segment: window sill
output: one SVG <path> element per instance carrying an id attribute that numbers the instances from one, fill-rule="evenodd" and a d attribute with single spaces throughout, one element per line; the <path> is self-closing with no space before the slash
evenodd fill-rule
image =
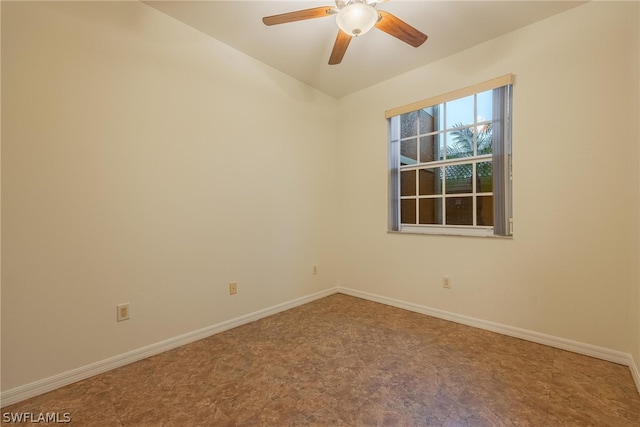
<path id="1" fill-rule="evenodd" d="M 479 228 L 457 227 L 419 227 L 405 226 L 400 230 L 387 230 L 387 233 L 392 234 L 402 234 L 425 235 L 448 236 L 477 237 L 489 238 L 506 239 L 511 240 L 514 235 L 505 236 L 493 234 L 493 228 Z"/>

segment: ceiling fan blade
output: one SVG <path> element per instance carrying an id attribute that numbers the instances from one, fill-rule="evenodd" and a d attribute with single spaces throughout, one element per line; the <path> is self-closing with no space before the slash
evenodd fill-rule
<path id="1" fill-rule="evenodd" d="M 319 7 L 302 10 L 280 14 L 262 18 L 264 24 L 269 26 L 286 23 L 328 16 L 334 13 L 333 6 L 322 6 L 324 7 Z"/>
<path id="2" fill-rule="evenodd" d="M 352 37 L 341 30 L 339 30 L 334 45 L 329 61 L 329 65 L 335 65 L 339 64 L 342 60 Z"/>
<path id="3" fill-rule="evenodd" d="M 381 10 L 377 11 L 382 18 L 375 24 L 375 27 L 404 42 L 409 44 L 414 47 L 417 47 L 423 44 L 427 39 L 427 35 L 424 34 L 410 25 L 401 20 L 392 14 Z"/>

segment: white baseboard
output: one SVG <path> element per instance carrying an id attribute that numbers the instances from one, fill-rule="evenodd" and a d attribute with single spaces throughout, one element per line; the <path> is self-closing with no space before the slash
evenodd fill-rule
<path id="1" fill-rule="evenodd" d="M 631 354 L 557 337 L 537 332 L 501 324 L 445 311 L 378 295 L 345 287 L 338 287 L 337 292 L 388 305 L 427 315 L 486 330 L 569 351 L 624 365 L 629 366 L 640 393 L 640 375 Z"/>
<path id="2" fill-rule="evenodd" d="M 631 371 L 632 376 L 636 385 L 636 387 L 639 393 L 640 393 L 640 372 L 633 358 L 631 358 L 631 362 L 629 366 Z"/>
<path id="3" fill-rule="evenodd" d="M 4 407 L 76 382 L 108 371 L 143 359 L 216 334 L 278 313 L 327 296 L 337 292 L 337 288 L 331 288 L 232 319 L 197 330 L 122 354 L 90 364 L 15 388 L 0 393 L 0 406 Z"/>

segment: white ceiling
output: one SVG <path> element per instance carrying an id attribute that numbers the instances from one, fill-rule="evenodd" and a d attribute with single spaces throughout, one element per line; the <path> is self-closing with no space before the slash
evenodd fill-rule
<path id="1" fill-rule="evenodd" d="M 145 3 L 211 36 L 220 41 L 333 97 L 338 98 L 443 58 L 465 49 L 584 3 L 580 1 L 480 1 L 421 1 L 395 0 L 378 4 L 377 8 L 391 13 L 429 36 L 428 40 L 420 47 L 414 48 L 375 28 L 368 33 L 352 40 L 341 64 L 331 66 L 327 64 L 337 32 L 335 18 L 331 16 L 268 27 L 262 23 L 261 17 L 325 5 L 333 6 L 333 1 L 228 1 L 216 0 L 212 1 L 149 1 Z"/>

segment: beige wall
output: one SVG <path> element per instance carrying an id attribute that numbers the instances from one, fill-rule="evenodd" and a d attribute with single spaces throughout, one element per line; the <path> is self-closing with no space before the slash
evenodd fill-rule
<path id="1" fill-rule="evenodd" d="M 138 2 L 2 3 L 2 30 L 2 390 L 10 389 L 336 285 L 334 242 L 337 179 L 328 166 L 337 163 L 336 101 Z M 116 324 L 116 303 L 131 302 L 132 320 Z M 227 287 L 230 281 L 238 281 L 239 294 L 230 298 Z M 319 265 L 319 275 L 312 275 L 313 264 Z"/>
<path id="2" fill-rule="evenodd" d="M 2 387 L 4 391 L 339 284 L 384 296 L 630 353 L 640 364 L 640 182 L 638 58 L 638 3 L 591 3 L 347 97 L 337 102 L 140 3 L 2 3 Z M 508 73 L 515 73 L 514 108 L 515 236 L 512 240 L 387 234 L 386 124 L 384 110 Z M 115 304 L 131 301 L 132 320 L 115 323 Z M 226 284 L 238 280 L 240 294 L 229 298 Z M 440 287 L 444 274 L 452 277 L 452 290 Z M 319 276 L 310 275 L 312 264 L 319 264 Z"/>
<path id="3" fill-rule="evenodd" d="M 343 118 L 340 149 L 342 188 L 341 281 L 344 286 L 421 305 L 629 353 L 638 358 L 638 196 L 639 113 L 637 100 L 638 26 L 638 3 L 599 3 L 582 6 L 341 99 L 339 116 Z M 514 162 L 514 238 L 510 240 L 440 236 L 387 234 L 387 159 L 385 110 L 507 74 L 515 73 L 513 142 Z M 452 290 L 443 289 L 441 285 L 443 276 L 451 276 Z"/>
<path id="4" fill-rule="evenodd" d="M 637 369 L 640 369 L 640 259 L 636 259 L 637 273 L 637 285 L 635 289 L 635 294 L 630 299 L 633 326 L 632 331 L 633 341 L 632 339 L 633 347 L 632 353 Z M 632 75 L 636 76 L 634 89 L 630 92 L 636 94 L 635 103 L 636 111 L 640 111 L 640 61 L 638 57 L 640 49 L 636 49 L 636 57 L 631 56 Z M 640 40 L 640 6 L 636 10 L 636 16 L 637 22 L 631 34 L 636 40 Z M 640 215 L 638 215 L 638 239 L 636 243 L 637 250 L 640 251 Z M 640 146 L 640 120 L 636 119 L 637 129 L 636 139 Z M 640 212 L 640 192 L 635 202 L 636 209 Z M 635 170 L 640 171 L 640 162 Z M 636 177 L 640 178 L 640 173 L 637 173 Z M 637 386 L 640 390 L 640 385 Z"/>

